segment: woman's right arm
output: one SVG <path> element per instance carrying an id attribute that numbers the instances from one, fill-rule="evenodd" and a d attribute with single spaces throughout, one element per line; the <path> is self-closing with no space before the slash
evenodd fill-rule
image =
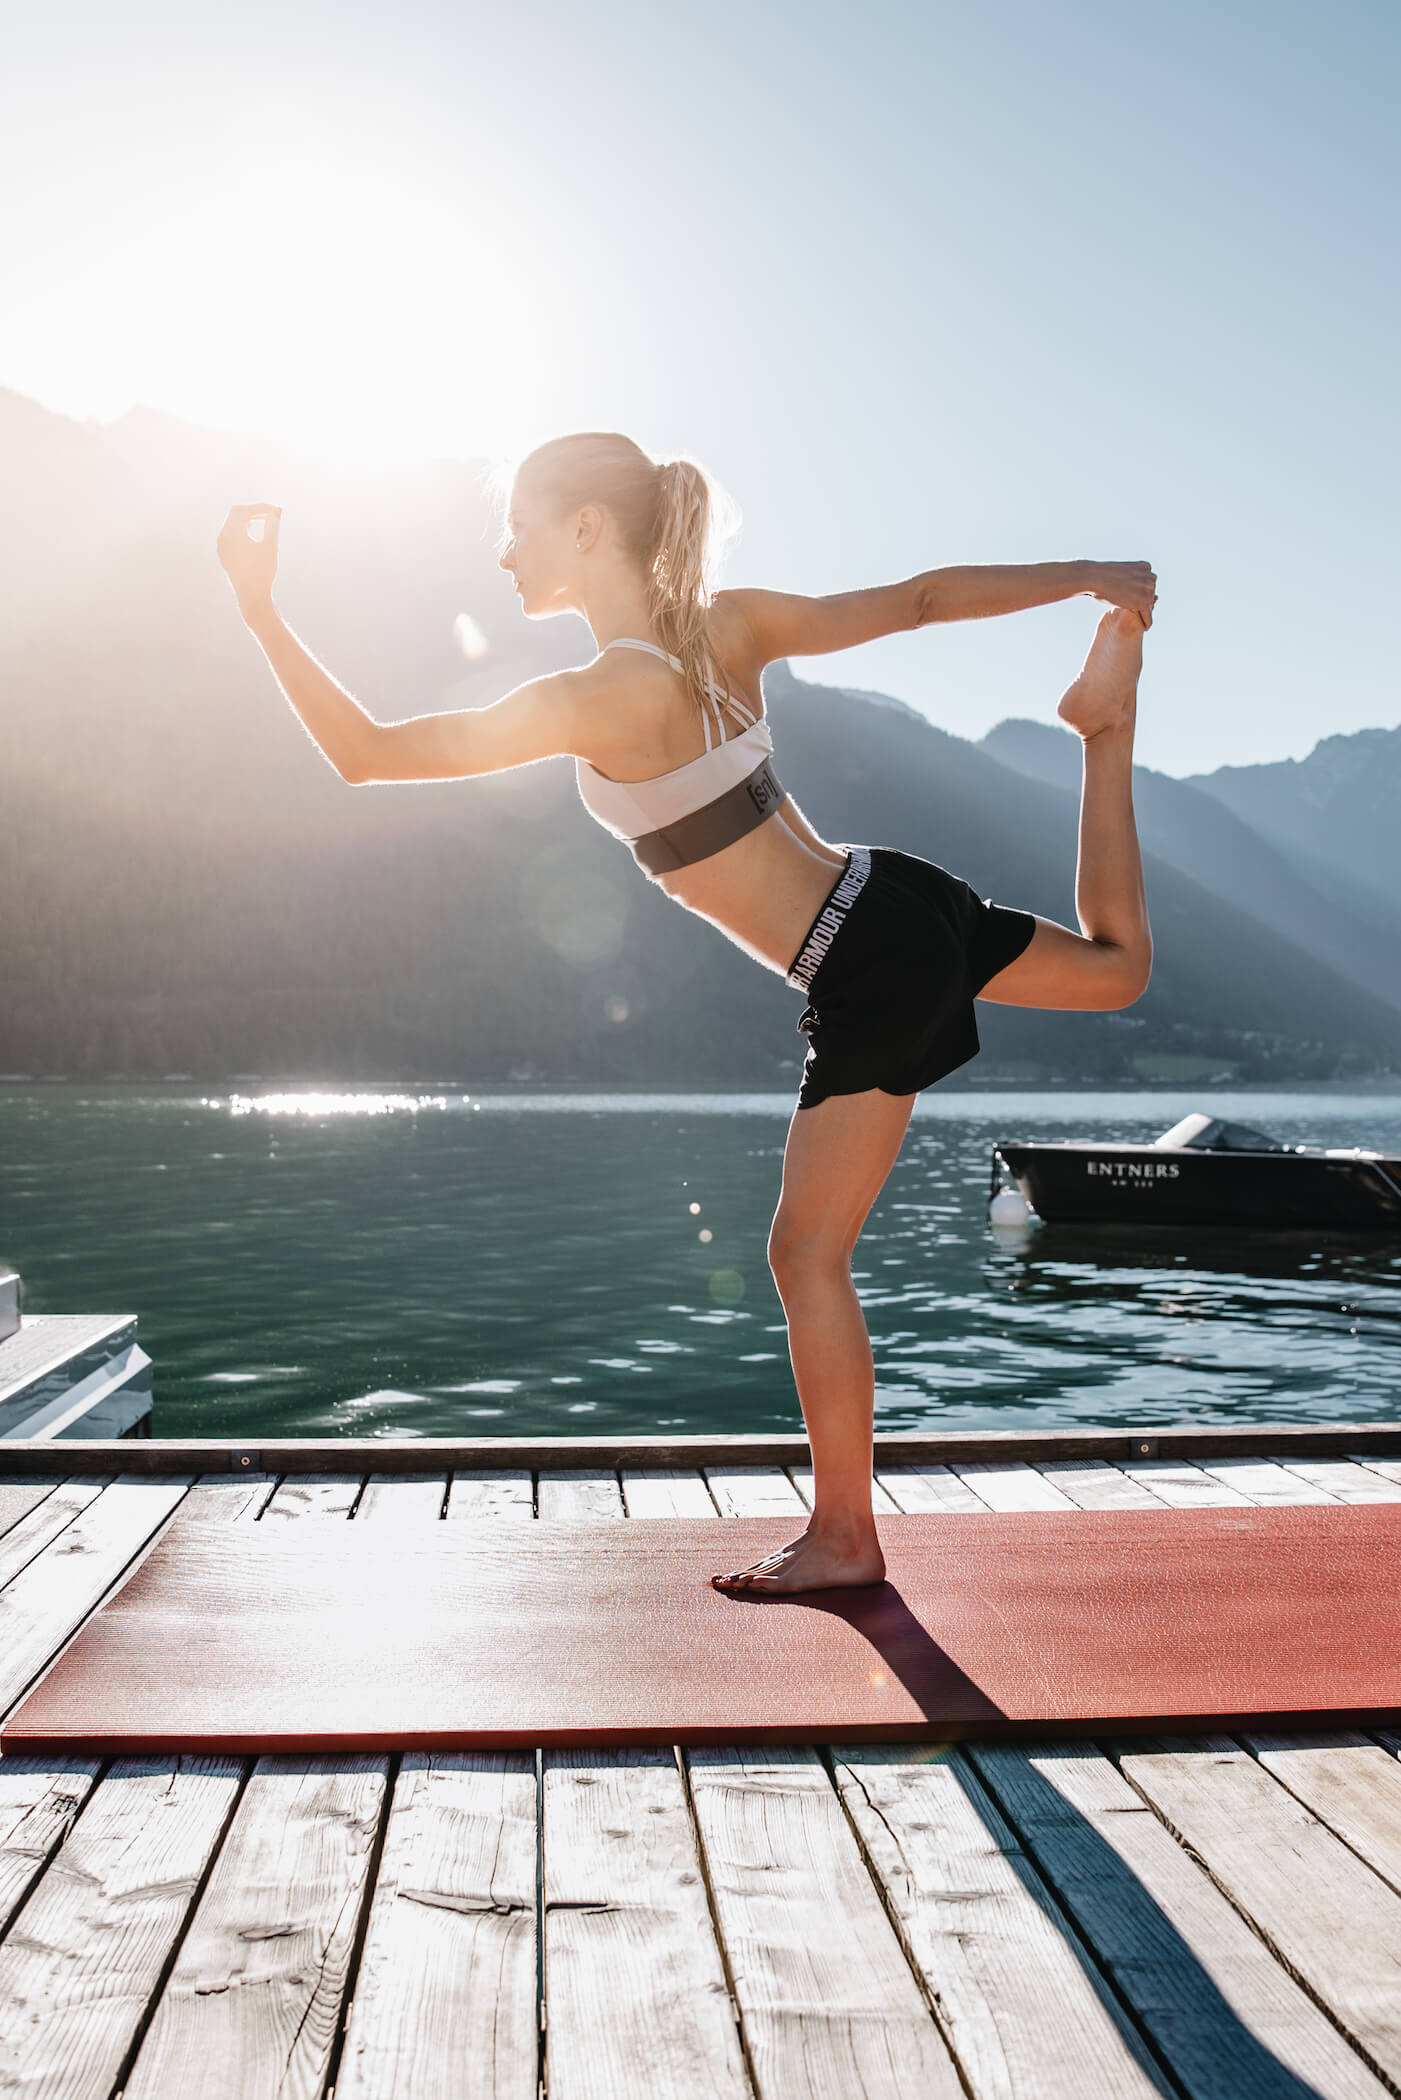
<path id="1" fill-rule="evenodd" d="M 246 624 L 261 646 L 282 691 L 315 742 L 344 780 L 355 783 L 462 778 L 506 769 L 572 750 L 578 710 L 577 677 L 568 673 L 531 681 L 488 708 L 423 716 L 387 724 L 376 722 L 313 656 L 283 620 L 273 601 L 280 512 L 273 506 L 238 506 L 231 510 L 218 540 L 218 551 Z M 261 535 L 255 539 L 251 528 L 261 523 Z"/>

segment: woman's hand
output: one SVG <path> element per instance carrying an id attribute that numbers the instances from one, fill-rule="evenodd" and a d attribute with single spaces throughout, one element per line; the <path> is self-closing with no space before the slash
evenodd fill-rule
<path id="1" fill-rule="evenodd" d="M 1111 605 L 1138 613 L 1145 628 L 1151 626 L 1153 608 L 1156 603 L 1156 576 L 1148 561 L 1132 562 L 1091 562 L 1086 564 L 1090 580 L 1086 587 L 1088 594 Z"/>
<path id="2" fill-rule="evenodd" d="M 281 513 L 278 507 L 264 504 L 232 507 L 217 540 L 217 551 L 244 617 L 271 606 L 273 583 L 276 575 L 278 532 Z"/>

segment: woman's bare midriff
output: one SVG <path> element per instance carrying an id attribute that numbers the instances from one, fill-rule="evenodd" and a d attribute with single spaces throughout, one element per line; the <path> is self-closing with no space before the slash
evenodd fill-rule
<path id="1" fill-rule="evenodd" d="M 747 953 L 782 975 L 786 973 L 845 863 L 845 852 L 820 839 L 787 804 L 756 829 L 716 854 L 656 879 L 670 897 L 714 924 Z"/>

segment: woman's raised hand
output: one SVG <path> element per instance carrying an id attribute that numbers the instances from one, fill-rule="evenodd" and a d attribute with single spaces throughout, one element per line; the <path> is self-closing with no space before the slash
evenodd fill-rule
<path id="1" fill-rule="evenodd" d="M 1156 576 L 1148 561 L 1131 562 L 1094 562 L 1089 564 L 1090 576 L 1089 594 L 1111 605 L 1138 613 L 1145 628 L 1151 626 L 1153 609 L 1156 602 Z"/>
<path id="2" fill-rule="evenodd" d="M 232 507 L 217 540 L 217 553 L 232 586 L 241 610 L 245 613 L 269 605 L 277 566 L 277 545 L 281 510 L 276 506 L 263 504 Z"/>

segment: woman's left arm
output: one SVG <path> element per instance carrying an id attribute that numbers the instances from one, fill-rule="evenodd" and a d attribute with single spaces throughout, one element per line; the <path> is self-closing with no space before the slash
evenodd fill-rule
<path id="1" fill-rule="evenodd" d="M 832 653 L 890 634 L 941 622 L 993 617 L 1086 595 L 1139 612 L 1149 626 L 1157 582 L 1150 563 L 1080 561 L 1035 564 L 958 566 L 932 570 L 893 584 L 815 598 L 758 589 L 727 590 L 718 595 L 717 605 L 729 605 L 743 620 L 761 664 L 789 656 Z"/>
<path id="2" fill-rule="evenodd" d="M 1149 625 L 1157 580 L 1149 562 L 1102 562 L 1082 560 L 1022 565 L 977 565 L 945 568 L 929 572 L 913 580 L 918 615 L 915 625 L 997 616 L 1084 595 L 1139 612 Z"/>

